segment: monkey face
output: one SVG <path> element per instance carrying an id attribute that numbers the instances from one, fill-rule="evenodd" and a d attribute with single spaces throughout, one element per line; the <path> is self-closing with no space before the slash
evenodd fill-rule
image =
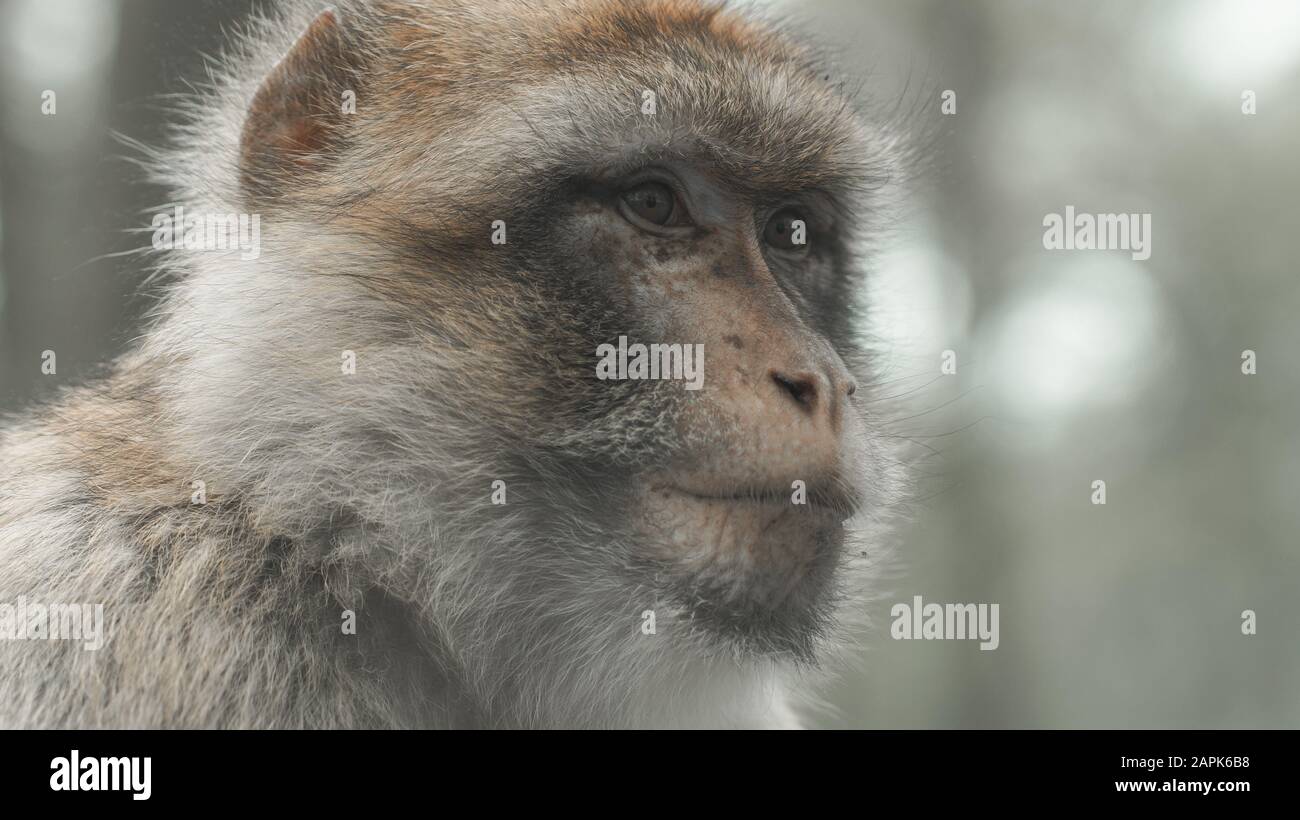
<path id="1" fill-rule="evenodd" d="M 835 604 L 853 517 L 873 515 L 889 492 L 884 441 L 871 433 L 864 407 L 867 366 L 855 333 L 861 274 L 855 250 L 884 206 L 876 195 L 896 171 L 892 138 L 864 124 L 810 57 L 777 35 L 712 6 L 673 3 L 585 3 L 582 17 L 530 7 L 518 38 L 499 38 L 469 17 L 432 39 L 424 35 L 440 23 L 359 25 L 365 47 L 355 46 L 348 21 L 322 14 L 259 90 L 244 130 L 242 168 L 249 201 L 320 224 L 323 235 L 350 237 L 350 256 L 368 267 L 352 279 L 366 291 L 389 345 L 417 350 L 425 367 L 406 376 L 406 394 L 422 401 L 408 428 L 385 433 L 403 443 L 403 457 L 442 420 L 456 432 L 437 438 L 439 503 L 494 555 L 481 481 L 498 477 L 511 485 L 532 549 L 511 548 L 506 582 L 535 589 L 549 579 L 559 595 L 604 593 L 608 606 L 673 613 L 684 644 L 810 656 Z M 342 89 L 355 90 L 356 112 L 340 118 L 325 104 Z M 448 476 L 448 464 L 471 466 L 463 486 Z"/>
<path id="2" fill-rule="evenodd" d="M 834 290 L 843 247 L 834 232 L 839 221 L 834 201 L 820 191 L 748 193 L 695 160 L 666 158 L 624 172 L 620 169 L 574 189 L 559 246 L 567 277 L 588 280 L 619 336 L 588 339 L 593 354 L 604 347 L 606 369 L 599 373 L 590 360 L 586 388 L 593 407 L 604 407 L 654 443 L 640 464 L 628 464 L 629 524 L 643 551 L 637 566 L 653 567 L 665 591 L 701 624 L 749 639 L 774 629 L 788 635 L 804 634 L 824 609 L 845 538 L 844 525 L 870 498 L 862 483 L 871 461 L 855 376 L 832 340 L 839 317 L 827 298 Z M 641 349 L 661 364 L 657 381 L 652 367 L 638 384 L 633 367 Z M 669 370 L 678 348 L 697 359 L 693 374 Z M 607 318 L 591 317 L 593 327 L 611 326 Z M 630 388 L 616 384 L 618 374 L 631 379 Z"/>

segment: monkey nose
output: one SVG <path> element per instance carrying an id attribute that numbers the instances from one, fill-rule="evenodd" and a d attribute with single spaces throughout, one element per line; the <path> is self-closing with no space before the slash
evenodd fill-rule
<path id="1" fill-rule="evenodd" d="M 795 403 L 808 412 L 815 412 L 819 394 L 823 392 L 823 388 L 819 386 L 819 377 L 815 374 L 807 372 L 785 373 L 778 370 L 772 370 L 769 374 L 780 390 L 790 397 Z"/>
<path id="2" fill-rule="evenodd" d="M 827 375 L 812 369 L 784 368 L 772 368 L 768 375 L 778 394 L 788 400 L 787 407 L 791 403 L 802 414 L 814 418 L 820 415 L 826 415 L 832 426 L 837 428 L 844 399 L 852 397 L 857 392 L 857 382 L 846 372 L 831 369 Z"/>

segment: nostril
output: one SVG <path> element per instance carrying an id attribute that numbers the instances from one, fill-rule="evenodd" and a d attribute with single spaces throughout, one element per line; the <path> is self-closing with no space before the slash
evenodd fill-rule
<path id="1" fill-rule="evenodd" d="M 856 394 L 858 387 L 857 383 L 855 379 L 850 378 L 847 383 L 846 394 L 848 397 L 852 397 Z"/>
<path id="2" fill-rule="evenodd" d="M 780 388 L 802 406 L 808 409 L 813 409 L 816 404 L 818 390 L 815 377 L 808 374 L 787 374 L 776 371 L 772 371 L 770 375 Z"/>

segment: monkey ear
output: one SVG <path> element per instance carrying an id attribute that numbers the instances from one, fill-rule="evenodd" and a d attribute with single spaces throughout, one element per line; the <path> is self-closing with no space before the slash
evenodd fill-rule
<path id="1" fill-rule="evenodd" d="M 277 195 L 302 174 L 324 166 L 345 138 L 347 91 L 353 91 L 357 74 L 356 56 L 350 51 L 336 12 L 330 8 L 318 15 L 262 82 L 248 110 L 241 137 L 239 162 L 241 182 L 246 196 L 255 199 Z"/>

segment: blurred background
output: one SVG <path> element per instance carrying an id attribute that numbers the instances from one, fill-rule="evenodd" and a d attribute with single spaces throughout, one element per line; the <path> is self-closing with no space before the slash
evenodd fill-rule
<path id="1" fill-rule="evenodd" d="M 1300 12 L 1298 0 L 949 0 L 757 0 L 822 35 L 881 110 L 901 110 L 934 135 L 923 184 L 886 238 L 871 285 L 872 325 L 885 364 L 876 395 L 899 397 L 886 429 L 913 441 L 921 456 L 917 507 L 898 538 L 902 570 L 871 608 L 878 630 L 859 648 L 856 666 L 827 691 L 820 726 L 894 728 L 1037 727 L 1300 728 L 1300 371 L 1300 290 L 1295 262 L 1300 216 Z M 144 274 L 129 252 L 163 192 L 141 182 L 115 132 L 149 144 L 161 140 L 169 99 L 203 77 L 203 59 L 253 4 L 238 0 L 0 0 L 0 412 L 15 410 L 95 370 L 130 343 L 150 302 L 137 291 Z M 890 606 L 919 594 L 926 602 L 999 604 L 1000 646 L 983 652 L 975 641 L 898 641 L 890 639 Z M 1083 213 L 1151 213 L 1151 258 L 1137 263 L 1127 251 L 1047 251 L 1042 219 L 1069 206 Z M 41 375 L 43 350 L 58 351 L 58 375 Z M 1257 635 L 1242 635 L 1242 610 L 1257 613 Z M 1258 374 L 1242 374 L 1242 350 L 1257 353 Z M 56 115 L 43 116 L 41 93 L 56 89 Z M 1095 480 L 1106 481 L 1106 505 L 1092 504 Z M 956 114 L 941 113 L 941 94 L 954 91 Z M 940 372 L 945 350 L 956 354 L 956 374 Z M 1246 90 L 1255 94 L 1256 114 L 1241 111 Z"/>

